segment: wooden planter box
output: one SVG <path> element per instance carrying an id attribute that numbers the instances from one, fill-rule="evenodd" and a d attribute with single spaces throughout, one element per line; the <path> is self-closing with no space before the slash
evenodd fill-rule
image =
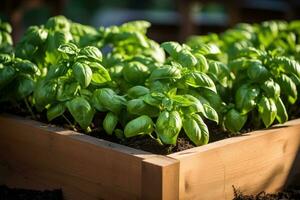
<path id="1" fill-rule="evenodd" d="M 280 126 L 276 126 L 268 130 L 256 131 L 243 136 L 227 139 L 166 156 L 157 155 L 134 149 L 71 131 L 48 126 L 38 122 L 8 115 L 0 115 L 0 184 L 6 184 L 10 186 L 35 189 L 45 189 L 62 188 L 65 200 L 126 199 L 130 200 L 137 199 L 161 199 L 166 200 L 187 199 L 220 200 L 233 198 L 233 185 L 248 194 L 255 194 L 262 191 L 274 192 L 291 183 L 295 184 L 300 183 L 300 120 L 294 120 Z"/>

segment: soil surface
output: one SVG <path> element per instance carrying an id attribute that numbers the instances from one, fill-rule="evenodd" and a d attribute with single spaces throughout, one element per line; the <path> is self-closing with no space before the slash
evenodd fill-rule
<path id="1" fill-rule="evenodd" d="M 233 200 L 300 200 L 300 188 L 296 188 L 296 187 L 294 188 L 289 188 L 281 192 L 280 192 L 273 194 L 269 194 L 265 192 L 261 192 L 256 195 L 247 195 L 242 193 L 237 189 L 234 188 L 234 194 L 235 196 Z"/>
<path id="2" fill-rule="evenodd" d="M 47 190 L 43 191 L 31 190 L 14 188 L 10 188 L 6 186 L 2 185 L 1 187 L 0 185 L 0 199 L 3 200 L 63 200 L 62 190 Z"/>
<path id="3" fill-rule="evenodd" d="M 181 151 L 195 147 L 195 146 L 187 137 L 183 132 L 179 134 L 178 140 L 176 145 L 161 145 L 158 141 L 147 135 L 145 136 L 139 136 L 125 139 L 121 138 L 117 138 L 115 135 L 111 136 L 104 133 L 106 132 L 101 128 L 103 118 L 104 118 L 103 114 L 97 113 L 91 126 L 92 131 L 88 134 L 94 137 L 121 144 L 134 148 L 157 154 L 161 154 L 164 155 Z M 238 136 L 242 134 L 250 132 L 255 130 L 264 128 L 262 123 L 258 123 L 253 121 L 251 116 L 249 116 L 245 127 L 241 132 L 234 135 L 230 134 L 222 129 L 222 128 L 215 123 L 207 120 L 204 122 L 207 124 L 210 134 L 209 143 L 216 141 L 231 137 Z M 9 113 L 25 117 L 25 118 L 37 120 L 49 124 L 48 120 L 47 122 L 46 112 L 39 113 L 32 117 L 26 108 L 26 106 L 22 104 L 18 104 L 17 106 L 12 106 L 9 104 L 0 107 L 0 113 Z M 67 122 L 64 117 L 59 117 L 52 121 L 50 125 L 62 127 L 68 129 L 74 130 L 79 132 L 83 132 L 79 126 L 70 126 Z M 299 105 L 300 102 L 296 102 L 293 107 L 292 105 L 288 110 L 291 115 L 290 119 L 300 118 L 300 112 L 297 105 Z M 64 115 L 69 119 L 72 119 L 72 117 L 67 111 Z M 37 113 L 34 108 L 32 112 Z"/>

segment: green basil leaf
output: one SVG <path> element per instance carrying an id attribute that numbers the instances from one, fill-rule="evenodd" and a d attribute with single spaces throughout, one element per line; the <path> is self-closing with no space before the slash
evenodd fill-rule
<path id="1" fill-rule="evenodd" d="M 69 69 L 69 67 L 67 63 L 60 63 L 51 65 L 50 66 L 48 69 L 47 76 L 46 74 L 46 79 L 49 80 L 60 77 L 61 76 L 65 76 Z"/>
<path id="2" fill-rule="evenodd" d="M 143 115 L 139 117 L 130 121 L 125 127 L 124 132 L 124 134 L 127 138 L 139 135 L 147 135 L 152 133 L 154 129 L 153 126 L 153 122 L 151 118 L 145 115 Z"/>
<path id="3" fill-rule="evenodd" d="M 17 44 L 15 49 L 16 55 L 17 57 L 24 58 L 30 58 L 34 59 L 36 57 L 34 57 L 38 50 L 38 47 L 31 44 L 26 43 L 22 42 L 21 42 Z"/>
<path id="4" fill-rule="evenodd" d="M 279 97 L 276 101 L 276 105 L 277 111 L 276 119 L 277 119 L 279 123 L 283 123 L 287 121 L 288 120 L 288 116 L 285 106 L 280 98 Z"/>
<path id="5" fill-rule="evenodd" d="M 288 98 L 288 99 L 291 104 L 294 104 L 296 102 L 297 98 L 297 88 L 295 84 L 292 80 L 292 79 L 287 76 L 288 75 L 283 74 L 277 79 L 278 81 L 279 86 L 280 84 L 281 92 L 289 97 Z"/>
<path id="6" fill-rule="evenodd" d="M 55 99 L 57 91 L 57 82 L 53 81 L 49 81 L 41 80 L 36 83 L 36 86 L 34 90 L 33 95 L 36 104 L 35 104 L 38 111 L 42 111 L 45 107 L 47 105 L 53 102 Z"/>
<path id="7" fill-rule="evenodd" d="M 263 63 L 259 60 L 255 59 L 251 59 L 242 57 L 243 58 L 239 58 L 237 59 L 231 60 L 228 62 L 228 66 L 232 72 L 237 73 L 239 71 L 248 69 L 251 66 L 261 66 L 262 64 Z"/>
<path id="8" fill-rule="evenodd" d="M 129 89 L 127 92 L 128 97 L 132 99 L 138 98 L 145 95 L 150 93 L 150 90 L 147 88 L 146 87 L 137 85 L 138 86 L 135 86 Z"/>
<path id="9" fill-rule="evenodd" d="M 134 99 L 127 102 L 127 111 L 132 114 L 137 115 L 147 115 L 151 117 L 157 117 L 159 113 L 160 110 L 156 107 L 145 103 L 143 100 L 144 99 Z"/>
<path id="10" fill-rule="evenodd" d="M 195 56 L 187 50 L 185 49 L 184 49 L 179 52 L 178 57 L 176 61 L 181 64 L 181 66 L 186 68 L 193 69 L 195 65 L 196 67 L 197 61 L 197 60 Z"/>
<path id="11" fill-rule="evenodd" d="M 198 45 L 195 48 L 195 50 L 199 53 L 203 54 L 204 55 L 211 55 L 220 54 L 221 51 L 220 51 L 219 47 L 214 44 L 204 44 L 202 43 Z"/>
<path id="12" fill-rule="evenodd" d="M 151 81 L 163 79 L 177 79 L 181 78 L 181 72 L 178 68 L 173 66 L 165 65 L 165 66 L 158 68 L 152 71 L 152 72 L 149 78 Z"/>
<path id="13" fill-rule="evenodd" d="M 137 20 L 135 21 L 131 21 L 123 24 L 119 27 L 121 30 L 132 31 L 136 31 L 141 33 L 146 34 L 147 28 L 148 28 L 152 25 L 147 21 L 141 20 Z"/>
<path id="14" fill-rule="evenodd" d="M 167 111 L 163 111 L 159 116 L 156 122 L 156 131 L 158 136 L 164 144 L 176 144 L 177 138 L 182 127 L 182 120 L 179 113 L 176 111 L 170 111 L 172 112 Z"/>
<path id="15" fill-rule="evenodd" d="M 3 31 L 1 35 L 2 37 L 2 44 L 6 44 L 6 45 L 3 50 L 4 50 L 4 52 L 8 53 L 12 51 L 13 50 L 9 47 L 13 45 L 13 41 L 11 35 L 8 33 L 4 32 Z M 6 48 L 8 49 L 5 49 Z"/>
<path id="16" fill-rule="evenodd" d="M 271 79 L 268 80 L 263 83 L 262 83 L 261 87 L 265 93 L 266 96 L 272 98 L 276 99 L 279 98 L 280 94 L 280 86 L 275 82 Z"/>
<path id="17" fill-rule="evenodd" d="M 204 73 L 208 71 L 209 67 L 208 63 L 206 59 L 203 55 L 199 53 L 195 53 L 194 56 L 196 57 L 197 61 L 197 63 L 195 67 L 195 70 L 202 72 L 204 72 Z"/>
<path id="18" fill-rule="evenodd" d="M 185 79 L 185 83 L 190 86 L 197 88 L 200 87 L 208 89 L 216 93 L 216 88 L 214 83 L 209 76 L 201 72 L 192 72 L 188 74 L 183 78 Z"/>
<path id="19" fill-rule="evenodd" d="M 26 31 L 24 35 L 24 39 L 26 38 L 27 43 L 33 44 L 33 45 L 37 46 L 41 45 L 46 41 L 48 34 L 48 33 L 45 29 L 37 27 L 38 26 L 30 26 Z"/>
<path id="20" fill-rule="evenodd" d="M 50 107 L 47 111 L 47 117 L 48 121 L 51 121 L 56 118 L 60 116 L 64 113 L 66 108 L 64 104 L 62 103 L 58 104 L 57 104 Z"/>
<path id="21" fill-rule="evenodd" d="M 92 75 L 93 75 L 91 68 L 87 65 L 83 63 L 77 62 L 72 66 L 75 79 L 78 81 L 80 85 L 84 88 L 88 87 L 92 79 Z"/>
<path id="22" fill-rule="evenodd" d="M 172 88 L 167 92 L 166 96 L 170 97 L 171 99 L 172 96 L 176 96 L 177 90 L 177 88 Z"/>
<path id="23" fill-rule="evenodd" d="M 149 81 L 147 85 L 148 87 L 149 85 L 150 90 L 156 92 L 162 92 L 170 90 L 171 87 L 170 80 L 166 79 L 162 79 L 162 80 Z"/>
<path id="24" fill-rule="evenodd" d="M 25 75 L 22 75 L 17 78 L 17 91 L 16 98 L 24 99 L 26 97 L 31 94 L 34 90 L 35 84 L 34 82 L 30 77 Z"/>
<path id="25" fill-rule="evenodd" d="M 122 69 L 123 71 L 123 66 L 121 65 L 115 65 L 107 69 L 109 73 L 112 78 L 119 78 L 123 76 Z"/>
<path id="26" fill-rule="evenodd" d="M 195 114 L 190 117 L 187 117 L 183 119 L 183 128 L 186 134 L 193 143 L 198 146 L 203 145 L 208 143 L 209 138 L 209 134 L 208 129 L 206 125 L 200 116 L 196 114 Z"/>
<path id="27" fill-rule="evenodd" d="M 58 85 L 56 99 L 59 101 L 65 101 L 73 99 L 80 88 L 79 84 L 76 82 L 69 82 L 66 80 L 61 78 L 58 82 L 59 83 Z"/>
<path id="28" fill-rule="evenodd" d="M 62 53 L 66 53 L 64 54 L 69 55 L 75 56 L 78 52 L 79 50 L 75 44 L 71 43 L 65 43 L 67 44 L 63 44 L 59 46 L 58 51 Z"/>
<path id="29" fill-rule="evenodd" d="M 215 81 L 220 83 L 223 87 L 227 87 L 229 86 L 229 82 L 232 77 L 232 75 L 226 65 L 220 62 L 215 61 L 211 61 L 210 63 L 209 61 L 209 71 L 208 69 L 209 75 L 211 75 L 214 79 Z"/>
<path id="30" fill-rule="evenodd" d="M 21 72 L 31 74 L 37 74 L 39 70 L 37 66 L 31 62 L 27 60 L 23 60 L 19 59 L 14 63 L 14 66 Z"/>
<path id="31" fill-rule="evenodd" d="M 103 89 L 98 89 L 94 91 L 93 95 L 92 100 L 94 106 L 97 110 L 102 111 L 109 110 L 117 114 L 120 113 L 121 109 L 126 105 L 126 101 L 124 97 L 120 96 L 117 95 L 112 89 L 106 88 L 101 88 Z"/>
<path id="32" fill-rule="evenodd" d="M 277 114 L 277 110 L 275 102 L 272 98 L 268 98 L 263 96 L 259 102 L 258 105 L 258 109 L 260 116 L 262 119 L 266 127 L 269 127 L 273 122 L 274 121 Z"/>
<path id="33" fill-rule="evenodd" d="M 175 42 L 165 42 L 161 44 L 161 46 L 170 56 L 171 54 L 171 57 L 175 58 L 173 59 L 177 58 L 178 54 L 182 49 L 181 45 L 179 43 Z"/>
<path id="34" fill-rule="evenodd" d="M 173 107 L 174 101 L 171 99 L 167 97 L 164 97 L 162 100 L 162 108 L 167 110 L 170 111 L 174 108 Z"/>
<path id="35" fill-rule="evenodd" d="M 2 68 L 0 68 L 0 89 L 7 85 L 9 83 L 15 78 L 16 74 L 16 72 L 14 68 L 10 66 L 5 66 Z"/>
<path id="36" fill-rule="evenodd" d="M 256 99 L 260 93 L 260 89 L 258 87 L 251 85 L 247 84 L 243 84 L 237 91 L 235 97 L 236 108 L 240 111 L 242 115 L 245 114 L 246 114 L 252 110 L 256 105 Z"/>
<path id="37" fill-rule="evenodd" d="M 108 112 L 105 117 L 103 121 L 103 127 L 107 134 L 112 135 L 115 129 L 118 122 L 118 116 L 115 114 L 111 112 Z"/>
<path id="38" fill-rule="evenodd" d="M 12 58 L 9 54 L 7 54 L 1 53 L 0 56 L 0 62 L 1 64 L 5 64 L 11 62 Z M 1 38 L 0 40 L 1 42 Z"/>
<path id="39" fill-rule="evenodd" d="M 93 62 L 88 65 L 92 68 L 93 68 L 93 72 L 91 82 L 96 85 L 102 85 L 104 83 L 111 81 L 111 78 L 108 71 L 100 64 L 98 63 Z"/>
<path id="40" fill-rule="evenodd" d="M 91 97 L 92 99 L 93 93 L 93 92 L 87 89 L 80 89 L 79 92 L 81 96 L 86 98 L 88 101 Z"/>
<path id="41" fill-rule="evenodd" d="M 295 74 L 291 74 L 290 77 L 297 87 L 298 86 L 300 85 L 300 77 L 296 76 Z"/>
<path id="42" fill-rule="evenodd" d="M 146 48 L 146 49 L 149 48 L 149 45 L 146 39 L 146 36 L 143 34 L 137 32 L 133 32 L 131 33 L 130 33 L 140 46 Z"/>
<path id="43" fill-rule="evenodd" d="M 206 89 L 202 89 L 201 92 L 201 96 L 205 98 L 206 101 L 208 101 L 208 103 L 203 101 L 202 99 L 202 102 L 200 101 L 203 105 L 205 103 L 210 105 L 218 112 L 220 112 L 222 108 L 224 103 L 223 102 L 219 94 L 215 93 L 210 90 Z"/>
<path id="44" fill-rule="evenodd" d="M 119 129 L 115 129 L 114 133 L 116 137 L 120 140 L 124 140 L 125 138 L 125 136 L 123 130 Z"/>
<path id="45" fill-rule="evenodd" d="M 197 113 L 204 113 L 204 108 L 201 102 L 195 97 L 191 95 L 185 95 L 184 94 L 185 98 L 190 99 L 188 100 L 192 103 L 189 106 L 181 107 L 182 112 L 186 114 L 186 113 L 190 114 Z"/>
<path id="46" fill-rule="evenodd" d="M 253 47 L 245 47 L 247 48 L 242 48 L 238 53 L 238 57 L 244 57 L 253 58 L 257 58 L 261 55 L 261 51 L 260 51 L 257 49 Z"/>
<path id="47" fill-rule="evenodd" d="M 184 95 L 173 95 L 169 98 L 178 104 L 180 105 L 178 106 L 182 106 L 186 107 L 184 106 L 189 106 L 193 104 L 193 100 L 192 102 L 189 98 Z M 190 94 L 191 98 L 194 98 L 191 96 Z"/>
<path id="48" fill-rule="evenodd" d="M 226 129 L 234 133 L 239 132 L 242 128 L 246 122 L 247 120 L 247 115 L 243 115 L 233 108 L 232 109 L 228 111 L 224 118 L 224 124 Z"/>
<path id="49" fill-rule="evenodd" d="M 6 33 L 11 33 L 12 32 L 12 28 L 10 24 L 6 22 L 0 22 L 1 23 L 0 27 L 1 31 L 8 32 Z"/>
<path id="50" fill-rule="evenodd" d="M 97 62 L 101 62 L 102 60 L 102 54 L 100 50 L 96 47 L 92 46 L 87 46 L 83 48 L 82 48 L 79 52 L 77 59 L 81 59 L 82 58 L 92 60 Z"/>
<path id="51" fill-rule="evenodd" d="M 72 40 L 72 35 L 68 32 L 64 32 L 61 30 L 60 30 L 53 32 L 49 32 L 46 43 L 46 53 L 45 61 L 48 63 L 55 64 L 60 60 L 61 54 L 58 50 L 59 46 L 62 44 L 68 43 L 68 42 Z"/>
<path id="52" fill-rule="evenodd" d="M 160 63 L 164 63 L 165 61 L 165 56 L 166 58 L 164 50 L 161 48 L 159 44 L 152 40 L 148 40 L 148 42 L 150 46 L 149 52 L 148 54 L 150 54 L 150 55 L 156 62 Z M 145 53 L 146 53 L 147 56 L 147 50 Z"/>
<path id="53" fill-rule="evenodd" d="M 60 30 L 65 31 L 69 31 L 70 29 L 70 21 L 65 17 L 61 15 L 53 17 L 52 17 L 48 19 L 45 25 L 45 28 L 55 31 Z"/>
<path id="54" fill-rule="evenodd" d="M 122 72 L 123 74 L 124 79 L 130 83 L 137 84 L 144 84 L 146 78 L 149 76 L 150 72 L 148 67 L 139 62 L 130 62 L 125 65 Z"/>
<path id="55" fill-rule="evenodd" d="M 92 122 L 94 115 L 95 111 L 93 108 L 85 98 L 81 97 L 77 97 L 67 102 L 66 105 L 69 111 L 75 120 L 80 126 L 82 129 L 87 130 L 89 126 Z"/>
<path id="56" fill-rule="evenodd" d="M 147 94 L 142 97 L 142 98 L 144 101 L 145 102 L 150 105 L 152 106 L 159 107 L 162 103 L 163 97 L 156 96 L 149 94 Z"/>
<path id="57" fill-rule="evenodd" d="M 266 80 L 270 77 L 270 74 L 267 69 L 263 66 L 259 64 L 260 65 L 256 64 L 255 64 L 248 67 L 250 68 L 247 69 L 247 73 L 249 78 L 254 81 L 260 82 L 264 82 Z"/>
<path id="58" fill-rule="evenodd" d="M 186 134 L 191 141 L 198 146 L 202 145 L 201 144 L 201 141 L 202 133 L 200 128 L 195 120 L 191 117 L 185 117 L 183 120 L 183 128 Z"/>
<path id="59" fill-rule="evenodd" d="M 201 113 L 204 117 L 208 119 L 217 122 L 215 123 L 219 123 L 218 113 L 209 105 L 207 104 L 203 104 L 203 112 Z"/>
<path id="60" fill-rule="evenodd" d="M 209 140 L 209 132 L 208 128 L 205 123 L 199 115 L 195 114 L 194 113 L 193 118 L 197 123 L 201 131 L 202 135 L 200 144 L 203 145 L 203 144 L 207 144 Z"/>
<path id="61" fill-rule="evenodd" d="M 283 72 L 290 74 L 294 74 L 298 77 L 300 77 L 300 64 L 296 61 L 286 57 L 276 57 L 271 60 L 276 63 Z"/>

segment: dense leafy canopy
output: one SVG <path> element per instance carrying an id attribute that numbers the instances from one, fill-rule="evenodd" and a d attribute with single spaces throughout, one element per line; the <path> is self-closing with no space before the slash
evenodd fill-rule
<path id="1" fill-rule="evenodd" d="M 258 128 L 261 120 L 266 128 L 272 124 L 276 118 L 280 124 L 288 120 L 287 109 L 290 105 L 295 103 L 298 97 L 300 71 L 300 21 L 294 21 L 289 23 L 282 21 L 269 21 L 259 24 L 239 24 L 220 35 L 212 34 L 204 36 L 194 36 L 189 39 L 188 44 L 192 49 L 197 49 L 202 46 L 211 45 L 217 46 L 222 51 L 216 56 L 207 58 L 209 63 L 216 62 L 220 62 L 225 66 L 218 71 L 214 69 L 213 77 L 217 77 L 217 91 L 223 101 L 223 107 L 217 109 L 224 127 L 233 132 L 237 132 L 241 130 L 247 121 L 251 116 L 250 123 Z M 227 77 L 231 83 L 227 85 L 221 82 L 222 77 Z M 227 74 L 232 72 L 232 76 L 227 75 L 219 76 L 222 72 Z"/>
<path id="2" fill-rule="evenodd" d="M 136 21 L 117 26 L 95 28 L 72 22 L 62 16 L 51 17 L 43 26 L 30 26 L 14 50 L 10 36 L 11 28 L 7 23 L 0 22 L 0 103 L 7 102 L 16 104 L 23 100 L 33 116 L 38 112 L 46 112 L 49 121 L 62 117 L 73 125 L 77 124 L 86 132 L 91 131 L 91 127 L 102 127 L 107 134 L 111 135 L 115 134 L 118 138 L 127 138 L 139 135 L 148 135 L 162 143 L 174 145 L 180 132 L 184 133 L 196 145 L 206 144 L 209 140 L 209 132 L 206 122 L 210 120 L 232 133 L 238 132 L 248 123 L 262 122 L 266 128 L 273 124 L 276 119 L 280 124 L 288 120 L 288 106 L 295 103 L 299 95 L 300 75 L 300 21 L 287 22 L 277 21 L 264 22 L 260 24 L 240 24 L 220 35 L 214 34 L 191 37 L 185 45 L 172 41 L 160 45 L 146 36 L 147 28 L 151 25 L 145 21 Z M 94 119 L 96 114 L 103 117 L 101 123 L 96 125 Z"/>

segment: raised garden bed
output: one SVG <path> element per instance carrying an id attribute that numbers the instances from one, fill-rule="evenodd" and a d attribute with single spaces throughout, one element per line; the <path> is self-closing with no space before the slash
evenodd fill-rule
<path id="1" fill-rule="evenodd" d="M 290 184 L 294 186 L 300 181 L 299 147 L 300 143 L 300 120 L 285 122 L 299 117 L 300 71 L 300 21 L 271 21 L 258 24 L 239 24 L 219 35 L 214 34 L 192 37 L 184 44 L 171 41 L 159 44 L 147 37 L 146 32 L 151 23 L 144 21 L 135 21 L 116 26 L 95 28 L 75 23 L 62 16 L 51 17 L 44 25 L 29 27 L 23 37 L 14 47 L 10 38 L 11 28 L 8 23 L 0 22 L 0 36 L 4 39 L 0 45 L 0 113 L 12 113 L 26 118 L 0 114 L 0 183 L 9 187 L 39 190 L 62 189 L 65 199 L 168 199 L 172 200 L 181 199 L 232 199 L 234 195 L 233 186 L 244 194 L 255 195 L 263 191 L 267 193 L 277 192 Z M 269 129 L 243 134 L 264 127 Z M 215 142 L 217 139 L 235 136 L 239 136 Z M 284 125 L 270 127 L 277 122 Z"/>
<path id="2" fill-rule="evenodd" d="M 290 184 L 297 185 L 300 181 L 300 120 L 293 120 L 281 125 L 265 130 L 257 131 L 237 137 L 227 139 L 165 156 L 152 154 L 71 131 L 49 126 L 35 121 L 9 115 L 0 115 L 0 184 L 5 184 L 9 186 L 33 189 L 53 189 L 62 188 L 65 199 L 166 199 L 174 200 L 179 199 L 230 199 L 234 197 L 233 185 L 245 194 L 256 194 L 262 191 L 275 192 Z"/>

